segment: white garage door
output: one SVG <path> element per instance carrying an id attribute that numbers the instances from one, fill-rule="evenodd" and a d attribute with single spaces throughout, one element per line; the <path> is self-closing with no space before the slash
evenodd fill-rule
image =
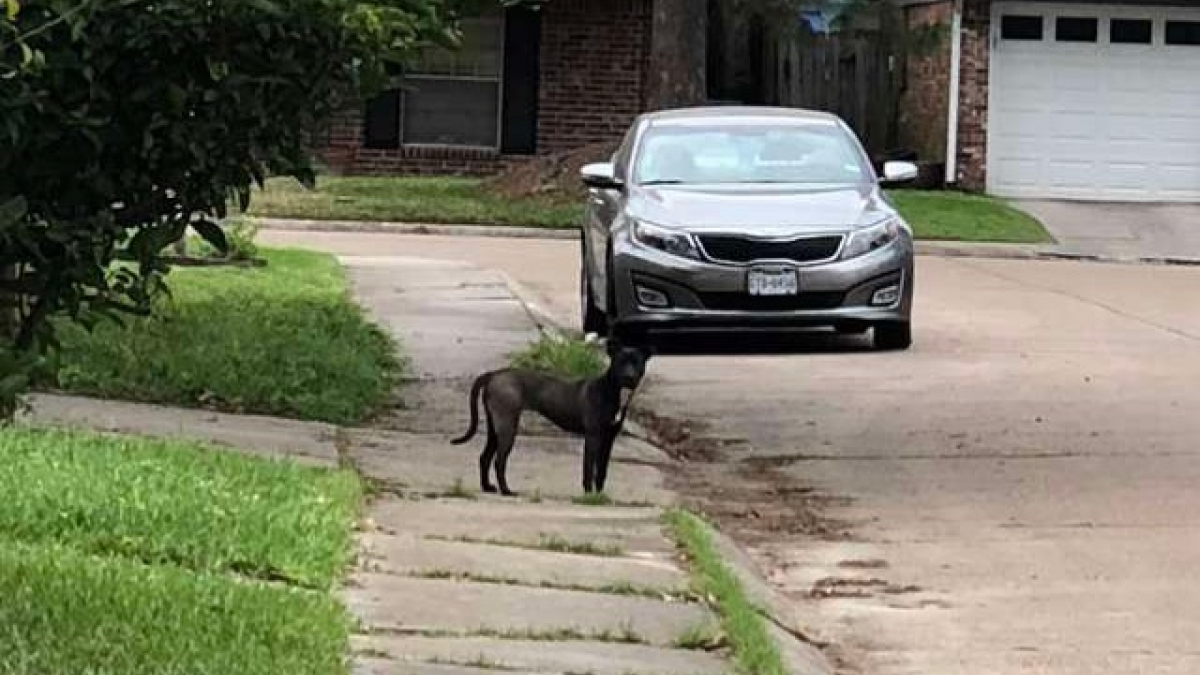
<path id="1" fill-rule="evenodd" d="M 988 191 L 1005 196 L 1108 200 L 1200 201 L 1200 9 L 1073 4 L 998 2 L 994 5 L 988 131 Z"/>

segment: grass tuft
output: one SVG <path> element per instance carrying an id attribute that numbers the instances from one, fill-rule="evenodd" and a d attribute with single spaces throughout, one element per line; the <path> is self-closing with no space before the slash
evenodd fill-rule
<path id="1" fill-rule="evenodd" d="M 361 421 L 387 403 L 401 370 L 392 342 L 381 329 L 369 322 L 350 297 L 346 277 L 332 255 L 291 250 L 265 251 L 268 267 L 248 269 L 234 268 L 177 269 L 170 274 L 171 297 L 161 298 L 152 317 L 125 317 L 125 327 L 105 321 L 90 332 L 72 322 L 60 325 L 62 346 L 52 365 L 55 375 L 50 385 L 69 392 L 111 398 L 212 408 L 234 412 L 260 413 L 347 424 Z"/>
<path id="2" fill-rule="evenodd" d="M 745 675 L 787 675 L 778 647 L 770 637 L 759 609 L 750 601 L 741 585 L 722 560 L 703 522 L 697 517 L 683 510 L 673 510 L 663 516 L 676 539 L 691 561 L 693 582 L 697 592 L 711 599 L 721 619 L 722 627 L 732 649 L 733 660 L 739 671 Z"/>
<path id="3" fill-rule="evenodd" d="M 689 628 L 676 638 L 673 643 L 674 647 L 680 649 L 710 651 L 723 648 L 726 644 L 724 635 L 712 626 L 707 624 L 698 624 Z"/>
<path id="4" fill-rule="evenodd" d="M 576 496 L 571 499 L 572 504 L 583 506 L 610 506 L 615 503 L 606 493 L 589 493 L 581 496 Z"/>
<path id="5" fill-rule="evenodd" d="M 451 487 L 445 491 L 440 493 L 433 493 L 429 496 L 452 499 L 473 500 L 477 500 L 477 494 L 466 486 L 464 482 L 461 478 L 456 478 Z"/>
<path id="6" fill-rule="evenodd" d="M 546 373 L 570 380 L 579 380 L 597 377 L 605 372 L 608 365 L 606 356 L 600 346 L 578 339 L 552 335 L 543 335 L 540 339 L 512 357 L 512 366 Z"/>

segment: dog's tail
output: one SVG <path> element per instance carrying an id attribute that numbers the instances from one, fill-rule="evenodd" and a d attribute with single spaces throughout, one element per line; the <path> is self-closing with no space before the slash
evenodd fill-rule
<path id="1" fill-rule="evenodd" d="M 468 430 L 462 437 L 452 440 L 451 443 L 455 445 L 461 445 L 466 443 L 472 439 L 477 433 L 479 419 L 478 406 L 481 393 L 491 379 L 492 373 L 487 373 L 477 378 L 473 385 L 469 396 L 470 418 L 470 422 Z"/>

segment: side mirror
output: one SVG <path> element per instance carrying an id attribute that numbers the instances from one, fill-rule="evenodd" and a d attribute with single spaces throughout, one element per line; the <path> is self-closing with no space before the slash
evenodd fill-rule
<path id="1" fill-rule="evenodd" d="M 596 163 L 584 166 L 580 171 L 582 181 L 587 187 L 602 190 L 620 190 L 624 188 L 624 182 L 615 176 L 615 166 L 611 163 Z"/>
<path id="2" fill-rule="evenodd" d="M 887 161 L 883 167 L 883 182 L 888 183 L 897 183 L 909 181 L 916 179 L 919 175 L 919 170 L 917 166 L 911 162 L 901 161 Z"/>

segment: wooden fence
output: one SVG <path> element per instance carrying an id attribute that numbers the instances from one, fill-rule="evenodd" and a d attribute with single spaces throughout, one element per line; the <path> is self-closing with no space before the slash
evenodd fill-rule
<path id="1" fill-rule="evenodd" d="M 767 40 L 765 64 L 768 72 L 764 78 L 767 90 L 766 97 L 772 104 L 833 112 L 843 118 L 861 137 L 869 152 L 876 154 L 896 148 L 898 141 L 898 121 L 903 82 L 904 55 L 879 33 L 867 38 L 838 35 L 820 36 L 784 33 Z"/>

